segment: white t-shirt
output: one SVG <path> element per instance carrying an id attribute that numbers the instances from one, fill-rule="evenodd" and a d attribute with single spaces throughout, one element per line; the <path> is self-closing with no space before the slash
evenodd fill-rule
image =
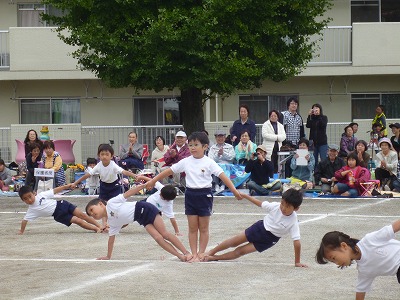
<path id="1" fill-rule="evenodd" d="M 269 213 L 264 217 L 263 223 L 266 229 L 278 237 L 282 237 L 287 234 L 290 233 L 292 240 L 300 240 L 300 231 L 296 212 L 293 212 L 290 216 L 283 215 L 280 206 L 280 202 L 273 202 L 264 201 L 262 204 L 262 208 Z"/>
<path id="2" fill-rule="evenodd" d="M 156 206 L 163 214 L 164 215 L 169 218 L 174 218 L 173 205 L 173 200 L 168 201 L 161 198 L 160 191 L 164 186 L 164 185 L 159 182 L 155 183 L 155 187 L 158 191 L 147 198 L 146 202 L 150 203 Z"/>
<path id="3" fill-rule="evenodd" d="M 55 190 L 51 189 L 40 193 L 35 196 L 35 200 L 33 204 L 30 205 L 24 218 L 24 220 L 28 221 L 32 221 L 38 218 L 39 217 L 47 217 L 52 216 L 56 208 L 57 204 L 57 200 L 49 198 L 54 197 L 54 191 Z"/>
<path id="4" fill-rule="evenodd" d="M 190 156 L 181 160 L 177 163 L 172 165 L 171 170 L 175 173 L 186 172 L 186 183 L 187 187 L 195 189 L 204 188 L 211 188 L 212 184 L 212 179 L 211 175 L 219 176 L 223 171 L 221 167 L 213 160 L 206 156 L 199 159 Z"/>
<path id="5" fill-rule="evenodd" d="M 99 184 L 100 179 L 98 174 L 94 174 L 96 175 L 91 175 L 90 177 L 86 179 L 86 182 L 85 187 L 88 188 L 94 188 L 98 187 L 100 183 Z M 87 166 L 86 172 L 90 173 L 93 169 L 94 168 L 88 167 Z"/>
<path id="6" fill-rule="evenodd" d="M 395 239 L 395 234 L 392 225 L 388 225 L 377 231 L 366 234 L 357 244 L 361 252 L 361 259 L 356 261 L 358 272 L 358 277 L 356 289 L 357 292 L 367 292 L 370 290 L 373 280 L 378 276 L 382 276 L 395 275 L 400 267 L 400 241 Z"/>
<path id="7" fill-rule="evenodd" d="M 114 161 L 110 161 L 110 163 L 108 166 L 104 166 L 102 162 L 100 161 L 94 168 L 90 170 L 88 168 L 88 173 L 92 176 L 96 174 L 99 174 L 100 178 L 101 181 L 107 183 L 111 183 L 115 182 L 118 178 L 117 174 L 121 174 L 123 172 L 123 168 L 119 167 Z"/>
<path id="8" fill-rule="evenodd" d="M 108 219 L 108 223 L 110 227 L 109 230 L 109 236 L 112 236 L 118 234 L 123 225 L 135 222 L 134 221 L 135 208 L 137 201 L 131 202 L 127 202 L 122 193 L 117 196 L 108 200 L 106 207 Z"/>

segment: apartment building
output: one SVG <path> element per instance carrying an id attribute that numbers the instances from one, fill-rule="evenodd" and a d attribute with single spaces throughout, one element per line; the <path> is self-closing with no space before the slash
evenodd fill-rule
<path id="1" fill-rule="evenodd" d="M 261 89 L 244 91 L 224 99 L 218 97 L 207 102 L 204 109 L 207 122 L 230 122 L 238 118 L 238 105 L 244 103 L 249 105 L 252 119 L 262 124 L 267 118 L 268 111 L 272 109 L 284 110 L 287 97 L 294 95 L 300 99 L 300 114 L 305 116 L 313 103 L 320 103 L 330 122 L 348 122 L 354 119 L 373 119 L 375 107 L 380 103 L 386 105 L 387 118 L 400 118 L 400 5 L 399 0 L 333 0 L 333 8 L 327 13 L 333 20 L 324 31 L 317 54 L 301 74 L 285 82 L 265 81 Z M 76 61 L 69 55 L 74 49 L 64 44 L 57 38 L 54 28 L 40 20 L 40 12 L 52 10 L 36 0 L 1 0 L 0 5 L 0 98 L 1 108 L 0 128 L 12 124 L 40 124 L 79 123 L 83 125 L 165 125 L 180 124 L 179 103 L 179 90 L 156 93 L 148 91 L 136 95 L 132 88 L 116 89 L 108 88 L 90 72 L 78 70 Z"/>

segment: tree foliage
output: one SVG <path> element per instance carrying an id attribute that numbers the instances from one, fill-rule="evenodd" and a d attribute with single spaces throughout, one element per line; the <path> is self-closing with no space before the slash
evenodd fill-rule
<path id="1" fill-rule="evenodd" d="M 132 86 L 139 90 L 151 90 L 158 91 L 177 88 L 189 95 L 202 95 L 207 88 L 212 94 L 228 95 L 236 91 L 258 87 L 264 79 L 271 79 L 277 81 L 285 80 L 299 73 L 312 57 L 313 45 L 309 40 L 310 36 L 319 33 L 329 20 L 323 15 L 330 6 L 330 0 L 157 0 L 44 0 L 44 2 L 64 11 L 62 16 L 44 16 L 59 26 L 58 30 L 60 38 L 67 44 L 78 46 L 73 55 L 87 69 L 92 71 L 112 87 L 123 87 Z M 197 112 L 184 112 L 184 124 L 186 128 L 185 120 L 200 117 Z M 183 99 L 181 101 L 201 101 L 201 99 Z"/>

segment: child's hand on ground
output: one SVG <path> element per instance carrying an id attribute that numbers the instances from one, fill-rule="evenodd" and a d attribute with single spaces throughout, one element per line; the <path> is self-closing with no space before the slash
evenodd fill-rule
<path id="1" fill-rule="evenodd" d="M 304 264 L 300 263 L 295 263 L 295 267 L 303 267 L 307 268 L 308 266 Z"/>
<path id="2" fill-rule="evenodd" d="M 18 235 L 23 235 L 24 232 L 20 230 L 18 231 Z"/>
<path id="3" fill-rule="evenodd" d="M 95 260 L 110 260 L 110 257 L 106 256 L 102 257 L 100 257 Z"/>

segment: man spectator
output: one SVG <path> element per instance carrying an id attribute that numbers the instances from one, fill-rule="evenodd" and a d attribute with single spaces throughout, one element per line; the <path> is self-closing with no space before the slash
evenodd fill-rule
<path id="1" fill-rule="evenodd" d="M 390 139 L 392 143 L 392 145 L 395 151 L 398 153 L 400 152 L 400 123 L 393 123 L 395 124 L 390 124 L 389 127 L 391 128 L 393 135 Z"/>
<path id="2" fill-rule="evenodd" d="M 331 193 L 331 189 L 332 185 L 337 181 L 334 175 L 336 171 L 340 169 L 345 166 L 345 162 L 338 156 L 339 150 L 339 146 L 331 143 L 328 147 L 328 157 L 318 163 L 315 169 L 314 174 L 315 184 L 317 185 L 321 182 L 321 192 L 325 194 L 327 193 Z"/>
<path id="3" fill-rule="evenodd" d="M 357 133 L 358 129 L 358 123 L 354 122 L 352 122 L 348 125 L 352 127 L 353 131 L 353 135 L 355 135 Z"/>
<path id="4" fill-rule="evenodd" d="M 208 156 L 216 162 L 222 164 L 232 164 L 235 157 L 235 151 L 232 145 L 225 142 L 226 136 L 225 131 L 221 130 L 216 130 L 214 136 L 215 134 L 216 143 L 210 146 Z M 213 180 L 214 188 L 217 193 L 221 192 L 225 189 L 225 185 L 221 184 L 221 180 L 217 177 L 213 176 Z"/>
<path id="5" fill-rule="evenodd" d="M 276 180 L 271 183 L 270 184 L 269 179 L 273 177 L 274 168 L 272 162 L 266 159 L 267 150 L 264 145 L 259 145 L 256 149 L 256 153 L 252 155 L 252 159 L 249 160 L 246 165 L 245 170 L 246 173 L 251 173 L 250 178 L 251 179 L 247 182 L 247 186 L 251 195 L 269 195 L 272 189 L 280 188 L 280 181 Z"/>
<path id="6" fill-rule="evenodd" d="M 191 155 L 187 143 L 187 134 L 183 131 L 178 131 L 175 136 L 175 140 L 174 142 L 164 155 L 164 159 L 165 165 L 161 168 L 162 171 L 183 159 Z M 174 174 L 173 181 L 177 183 L 183 184 L 184 177 L 182 172 L 181 174 Z"/>

